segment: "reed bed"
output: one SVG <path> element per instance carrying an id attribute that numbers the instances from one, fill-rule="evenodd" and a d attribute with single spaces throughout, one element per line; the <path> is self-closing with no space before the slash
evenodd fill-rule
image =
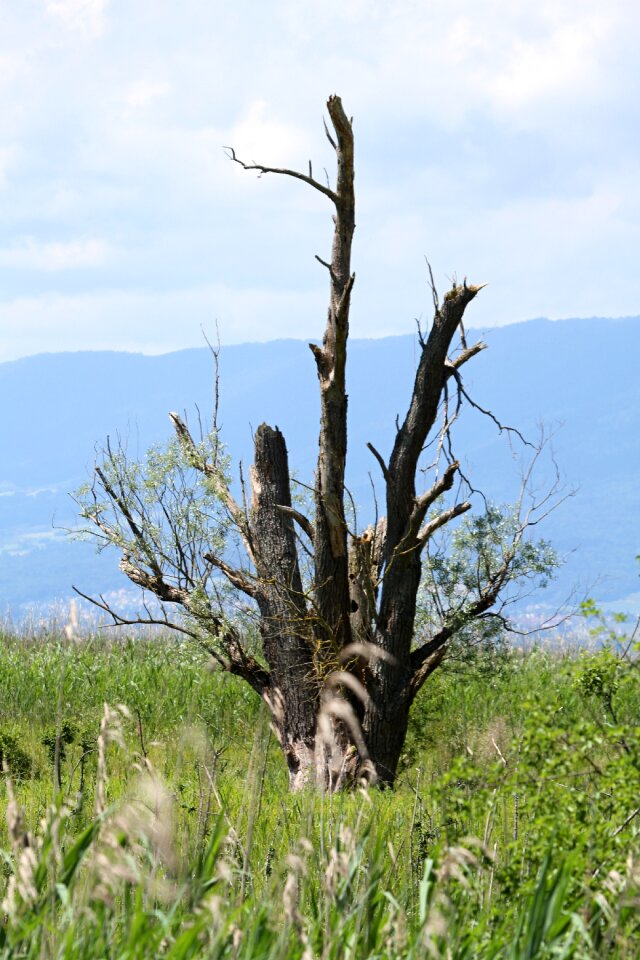
<path id="1" fill-rule="evenodd" d="M 506 653 L 487 670 L 453 667 L 433 677 L 416 709 L 396 790 L 364 789 L 341 795 L 287 794 L 286 776 L 263 709 L 251 692 L 210 669 L 200 651 L 169 638 L 77 636 L 42 632 L 0 637 L 0 848 L 2 852 L 0 957 L 418 958 L 638 957 L 640 953 L 640 712 L 640 684 L 635 662 L 607 648 L 579 653 L 553 649 Z"/>

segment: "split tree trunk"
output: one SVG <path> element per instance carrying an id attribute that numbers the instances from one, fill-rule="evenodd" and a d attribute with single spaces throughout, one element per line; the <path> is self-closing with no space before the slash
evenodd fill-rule
<path id="1" fill-rule="evenodd" d="M 411 650 L 425 534 L 423 523 L 430 505 L 453 484 L 456 464 L 426 495 L 416 496 L 415 480 L 418 459 L 435 421 L 445 382 L 451 374 L 446 356 L 467 305 L 479 288 L 455 285 L 436 315 L 429 338 L 424 341 L 409 411 L 398 432 L 388 467 L 376 451 L 386 481 L 386 521 L 354 538 L 348 532 L 345 511 L 345 472 L 347 448 L 346 367 L 350 301 L 355 277 L 351 270 L 351 249 L 355 223 L 353 131 L 338 96 L 327 101 L 334 134 L 326 133 L 338 157 L 336 190 L 324 187 L 310 176 L 258 166 L 250 168 L 301 178 L 331 199 L 335 209 L 331 261 L 323 263 L 330 275 L 329 309 L 322 347 L 310 345 L 316 361 L 320 392 L 320 436 L 315 488 L 315 521 L 313 526 L 292 509 L 286 448 L 281 433 L 264 425 L 256 432 L 250 529 L 259 587 L 257 595 L 264 652 L 270 671 L 270 684 L 263 690 L 288 766 L 292 790 L 312 780 L 333 790 L 363 774 L 386 785 L 393 783 L 405 740 L 411 703 L 418 686 Z M 312 543 L 315 575 L 307 596 L 303 595 L 294 522 Z M 438 649 L 420 665 L 422 682 L 437 661 Z M 463 512 L 470 505 L 462 503 L 451 515 Z"/>
<path id="2" fill-rule="evenodd" d="M 433 532 L 470 508 L 461 502 L 433 517 L 429 511 L 456 480 L 459 464 L 451 462 L 424 493 L 416 490 L 417 463 L 433 428 L 449 379 L 454 378 L 461 399 L 460 367 L 484 347 L 482 343 L 467 347 L 462 326 L 464 311 L 480 288 L 454 284 L 440 305 L 434 290 L 435 316 L 428 338 L 421 338 L 421 352 L 408 413 L 398 429 L 389 462 L 369 444 L 385 484 L 386 517 L 364 531 L 350 530 L 345 505 L 345 474 L 347 450 L 347 349 L 352 288 L 351 251 L 355 225 L 353 130 L 339 97 L 333 95 L 326 104 L 333 130 L 325 129 L 338 161 L 335 188 L 297 171 L 242 163 L 231 149 L 230 156 L 248 170 L 294 177 L 321 193 L 333 206 L 334 230 L 330 261 L 319 259 L 330 275 L 329 305 L 322 347 L 312 345 L 320 391 L 320 432 L 312 519 L 303 515 L 292 504 L 287 448 L 281 432 L 264 424 L 256 431 L 249 511 L 235 503 L 217 462 L 217 440 L 210 452 L 195 442 L 180 416 L 171 415 L 188 471 L 180 468 L 177 489 L 169 487 L 168 502 L 148 506 L 131 480 L 122 456 L 106 445 L 106 472 L 99 467 L 84 516 L 96 526 L 100 542 L 117 543 L 123 551 L 120 567 L 135 584 L 154 594 L 163 604 L 180 605 L 188 616 L 181 625 L 167 617 L 129 620 L 114 613 L 105 600 L 93 601 L 120 623 L 161 623 L 204 641 L 217 665 L 250 683 L 268 705 L 294 791 L 312 783 L 332 791 L 363 778 L 393 784 L 406 735 L 411 702 L 423 683 L 442 660 L 447 643 L 463 623 L 488 611 L 508 576 L 513 551 L 479 591 L 475 603 L 443 613 L 441 629 L 412 651 L 416 603 L 422 572 L 421 555 Z M 182 544 L 177 533 L 193 501 L 182 485 L 190 469 L 207 475 L 241 534 L 248 560 L 247 567 L 236 567 L 207 547 L 206 532 Z M 225 577 L 234 589 L 246 595 L 258 616 L 262 658 L 254 657 L 216 588 L 217 577 Z M 462 350 L 452 359 L 447 358 L 457 329 L 461 334 Z M 164 542 L 155 524 L 161 512 L 171 529 Z M 180 504 L 180 523 L 170 514 Z M 116 518 L 112 524 L 105 498 Z"/>

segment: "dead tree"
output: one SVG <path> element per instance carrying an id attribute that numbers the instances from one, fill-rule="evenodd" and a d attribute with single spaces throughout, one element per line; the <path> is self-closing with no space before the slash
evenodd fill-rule
<path id="1" fill-rule="evenodd" d="M 287 449 L 282 432 L 265 424 L 256 429 L 249 504 L 233 499 L 216 435 L 196 440 L 181 416 L 171 414 L 176 433 L 173 457 L 154 473 L 162 478 L 144 492 L 123 450 L 109 447 L 82 499 L 83 513 L 103 544 L 116 544 L 122 551 L 121 570 L 162 605 L 129 619 L 101 598 L 95 601 L 118 623 L 164 623 L 204 642 L 219 666 L 249 683 L 268 705 L 294 790 L 312 782 L 333 790 L 362 777 L 388 785 L 394 781 L 407 730 L 410 707 L 419 690 L 455 644 L 491 618 L 503 620 L 499 601 L 513 580 L 545 573 L 550 559 L 527 543 L 526 533 L 537 507 L 520 503 L 498 544 L 487 512 L 476 530 L 474 566 L 448 590 L 434 587 L 430 632 L 416 639 L 415 620 L 424 567 L 434 536 L 471 508 L 458 464 L 451 451 L 450 429 L 466 396 L 460 369 L 484 348 L 482 341 L 468 346 L 463 327 L 464 312 L 482 286 L 455 282 L 440 302 L 432 282 L 434 317 L 428 334 L 420 335 L 420 355 L 410 404 L 387 460 L 370 445 L 384 483 L 385 516 L 361 531 L 352 530 L 344 484 L 347 449 L 346 371 L 350 305 L 355 277 L 350 263 L 355 220 L 353 129 L 337 95 L 326 103 L 332 129 L 324 127 L 338 163 L 335 187 L 316 180 L 310 164 L 308 173 L 245 163 L 230 149 L 231 158 L 248 170 L 296 178 L 325 196 L 332 207 L 335 226 L 330 260 L 319 259 L 330 275 L 329 307 L 322 346 L 311 344 L 320 390 L 320 433 L 311 518 L 293 506 Z M 421 457 L 433 435 L 436 439 L 431 486 L 418 492 L 416 478 Z M 228 537 L 231 528 L 237 531 L 246 560 L 232 563 Z M 252 640 L 251 622 L 258 622 L 259 644 Z M 184 617 L 175 619 L 166 611 L 181 607 Z"/>

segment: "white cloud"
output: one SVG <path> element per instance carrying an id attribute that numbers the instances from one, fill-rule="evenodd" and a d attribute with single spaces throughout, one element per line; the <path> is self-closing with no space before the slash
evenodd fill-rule
<path id="1" fill-rule="evenodd" d="M 530 39 L 524 36 L 513 36 L 503 62 L 503 68 L 497 72 L 485 71 L 484 86 L 497 111 L 504 109 L 510 112 L 526 110 L 539 101 L 547 105 L 567 97 L 584 101 L 602 84 L 600 57 L 611 32 L 611 20 L 603 15 L 563 21 L 541 37 Z M 520 119 L 526 123 L 526 117 Z"/>
<path id="2" fill-rule="evenodd" d="M 26 58 L 23 51 L 9 50 L 5 50 L 0 55 L 0 87 L 8 86 L 24 77 L 27 70 Z"/>
<path id="3" fill-rule="evenodd" d="M 19 150 L 14 145 L 0 146 L 0 189 L 4 188 L 7 184 L 11 169 L 15 167 Z"/>
<path id="4" fill-rule="evenodd" d="M 258 99 L 251 102 L 241 119 L 228 132 L 228 144 L 234 147 L 239 158 L 249 163 L 257 161 L 269 166 L 283 166 L 291 162 L 292 157 L 304 157 L 310 149 L 310 142 L 303 128 L 276 119 L 274 108 L 263 99 Z"/>
<path id="5" fill-rule="evenodd" d="M 107 20 L 106 16 L 109 0 L 44 0 L 45 11 L 50 18 L 61 25 L 66 30 L 73 35 L 89 39 L 94 39 L 99 37 L 105 32 Z"/>
<path id="6" fill-rule="evenodd" d="M 164 81 L 156 81 L 142 80 L 132 85 L 127 92 L 124 99 L 126 107 L 132 110 L 139 110 L 146 107 L 155 101 L 165 96 L 169 91 L 169 84 Z"/>
<path id="7" fill-rule="evenodd" d="M 156 354 L 204 344 L 203 329 L 213 336 L 218 321 L 222 343 L 264 341 L 291 336 L 318 336 L 324 312 L 324 290 L 300 291 L 276 291 L 266 288 L 236 289 L 220 284 L 166 292 L 122 291 L 77 295 L 49 294 L 0 303 L 0 362 L 17 358 L 25 353 L 54 352 L 60 350 L 85 350 L 118 349 Z"/>
<path id="8" fill-rule="evenodd" d="M 312 158 L 316 175 L 333 174 L 333 154 L 323 135 L 321 117 L 327 95 L 337 90 L 355 119 L 358 206 L 355 248 L 354 334 L 408 331 L 428 300 L 422 255 L 429 254 L 441 284 L 453 270 L 491 283 L 473 315 L 492 323 L 536 314 L 637 313 L 640 303 L 633 253 L 638 244 L 640 136 L 632 122 L 640 70 L 635 43 L 640 27 L 640 7 L 631 0 L 538 0 L 530 3 L 495 0 L 277 0 L 267 5 L 140 0 L 127 4 L 96 0 L 39 0 L 33 5 L 0 0 L 3 28 L 0 50 L 0 202 L 4 228 L 0 263 L 7 271 L 0 330 L 5 358 L 46 349 L 105 346 L 159 351 L 200 343 L 199 324 L 220 317 L 225 341 L 318 334 L 326 281 L 311 257 L 328 253 L 331 212 L 323 197 L 279 177 L 258 179 L 225 159 L 222 146 L 232 144 L 243 159 L 304 169 Z"/>
<path id="9" fill-rule="evenodd" d="M 79 240 L 67 242 L 56 242 L 42 243 L 31 237 L 23 239 L 10 248 L 0 248 L 0 264 L 7 267 L 22 268 L 51 272 L 97 267 L 102 266 L 108 261 L 109 247 L 107 243 L 98 239 Z"/>
<path id="10" fill-rule="evenodd" d="M 396 0 L 392 6 L 383 0 L 343 2 L 339 0 L 314 0 L 303 5 L 285 1 L 280 4 L 280 15 L 294 39 L 284 57 L 283 69 L 291 70 L 301 60 L 300 51 L 309 59 L 308 75 L 292 93 L 295 98 L 317 88 L 316 77 L 321 77 L 325 93 L 336 86 L 362 107 L 375 111 L 382 124 L 386 116 L 430 118 L 449 129 L 459 128 L 483 110 L 512 122 L 519 111 L 539 104 L 547 109 L 546 117 L 537 117 L 542 126 L 567 103 L 588 102 L 594 91 L 612 83 L 609 67 L 626 35 L 640 25 L 640 11 L 628 0 L 617 0 L 604 9 L 599 0 L 540 0 L 536 4 L 501 0 L 442 0 L 426 4 L 421 0 Z"/>

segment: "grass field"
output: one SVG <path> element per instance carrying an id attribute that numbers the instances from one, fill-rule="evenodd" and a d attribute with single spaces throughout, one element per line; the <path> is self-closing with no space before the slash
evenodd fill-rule
<path id="1" fill-rule="evenodd" d="M 0 957 L 288 957 L 321 958 L 410 957 L 640 957 L 640 676 L 632 658 L 607 645 L 578 655 L 551 649 L 504 654 L 486 672 L 472 667 L 442 670 L 431 679 L 417 702 L 397 789 L 330 796 L 287 794 L 287 775 L 261 704 L 247 687 L 210 669 L 198 649 L 175 640 L 95 637 L 73 642 L 54 632 L 16 636 L 0 636 L 0 753 L 7 770 L 0 784 L 0 847 L 3 857 Z"/>

